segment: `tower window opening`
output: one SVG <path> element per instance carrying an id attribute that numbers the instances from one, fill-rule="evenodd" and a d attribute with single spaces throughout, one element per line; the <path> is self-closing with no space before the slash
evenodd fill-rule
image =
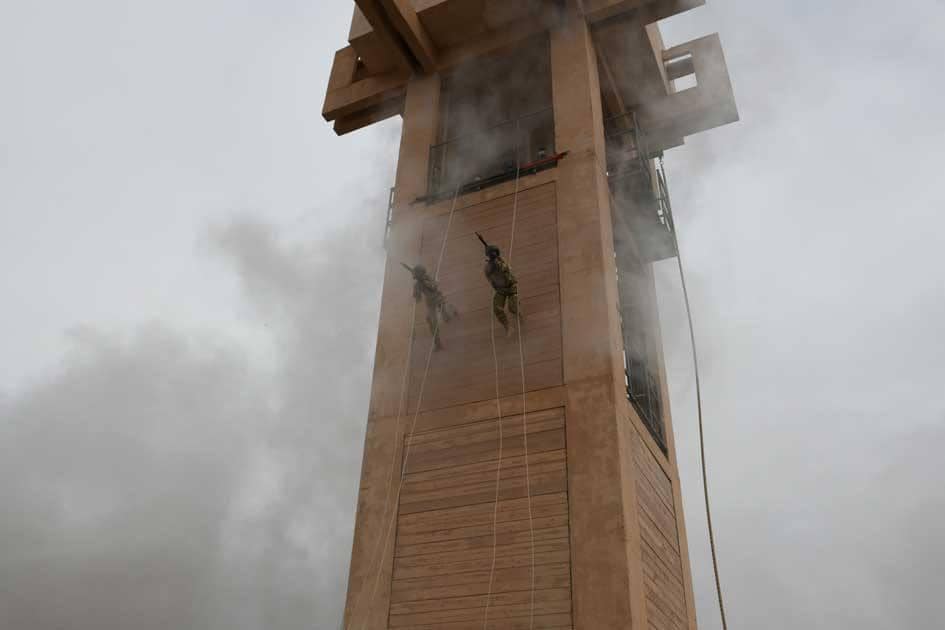
<path id="1" fill-rule="evenodd" d="M 695 70 L 693 56 L 691 52 L 686 52 L 680 55 L 664 59 L 664 65 L 666 72 L 667 79 L 672 82 L 673 88 L 676 92 L 679 92 L 699 86 Z"/>
<path id="2" fill-rule="evenodd" d="M 428 194 L 433 197 L 459 189 L 481 188 L 514 178 L 518 170 L 533 171 L 552 166 L 555 161 L 554 117 L 551 84 L 550 50 L 547 36 L 539 36 L 514 49 L 463 65 L 444 78 L 441 90 L 438 141 L 431 149 Z"/>
<path id="3" fill-rule="evenodd" d="M 673 85 L 676 92 L 681 92 L 685 90 L 698 87 L 698 83 L 695 74 L 690 74 L 673 81 Z"/>
<path id="4" fill-rule="evenodd" d="M 623 351 L 627 397 L 654 439 L 663 451 L 667 450 L 660 373 L 656 345 L 658 340 L 652 281 L 641 264 L 633 265 L 626 252 L 619 252 L 618 282 L 620 305 L 620 317 L 624 347 Z"/>
<path id="5" fill-rule="evenodd" d="M 605 121 L 607 168 L 614 203 L 612 209 L 615 255 L 627 398 L 662 451 L 667 451 L 659 356 L 658 320 L 651 263 L 675 255 L 672 218 L 665 175 L 648 151 L 645 136 L 632 112 L 612 117 Z"/>
<path id="6" fill-rule="evenodd" d="M 615 203 L 615 219 L 619 219 L 633 235 L 638 253 L 645 264 L 676 256 L 673 219 L 665 173 L 660 160 L 654 160 L 659 154 L 654 155 L 648 149 L 645 131 L 640 126 L 633 111 L 608 118 L 605 122 L 607 172 Z"/>

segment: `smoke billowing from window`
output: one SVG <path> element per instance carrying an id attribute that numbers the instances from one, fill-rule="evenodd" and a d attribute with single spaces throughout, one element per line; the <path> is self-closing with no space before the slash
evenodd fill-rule
<path id="1" fill-rule="evenodd" d="M 554 153 L 554 133 L 549 40 L 543 35 L 510 49 L 461 65 L 444 78 L 441 95 L 439 141 L 431 153 L 431 193 L 451 192 L 458 186 L 488 180 L 550 156 Z"/>

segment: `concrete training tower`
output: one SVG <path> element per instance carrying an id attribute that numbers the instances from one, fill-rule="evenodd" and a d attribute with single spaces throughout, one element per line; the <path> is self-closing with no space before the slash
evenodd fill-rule
<path id="1" fill-rule="evenodd" d="M 396 115 L 404 117 L 399 161 L 389 217 L 389 247 L 344 628 L 375 630 L 391 628 L 464 630 L 541 628 L 695 630 L 696 624 L 681 498 L 655 301 L 652 262 L 677 255 L 666 183 L 659 156 L 691 134 L 738 119 L 719 39 L 713 35 L 665 50 L 656 21 L 704 4 L 700 0 L 356 0 L 348 46 L 335 55 L 323 113 L 341 135 Z M 492 290 L 482 275 L 483 253 L 475 231 L 501 247 L 517 276 L 525 322 L 523 335 L 492 334 Z M 433 353 L 423 305 L 414 313 L 411 278 L 399 263 L 424 263 L 462 316 L 439 329 L 446 349 Z"/>

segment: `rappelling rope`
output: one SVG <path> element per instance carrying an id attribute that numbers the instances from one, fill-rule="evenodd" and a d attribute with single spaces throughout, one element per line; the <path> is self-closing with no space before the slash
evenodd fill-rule
<path id="1" fill-rule="evenodd" d="M 489 312 L 490 322 L 490 332 L 494 362 L 498 436 L 498 457 L 494 504 L 492 557 L 488 589 L 484 613 L 483 630 L 487 630 L 488 618 L 493 591 L 497 552 L 497 521 L 503 453 L 503 435 L 499 380 L 499 371 L 495 338 L 495 317 L 490 306 Z M 530 630 L 532 626 L 534 614 L 534 534 L 532 528 L 530 486 L 530 480 L 528 468 L 527 430 L 526 421 L 524 356 L 522 350 L 521 326 L 518 317 L 519 306 L 516 310 L 520 360 L 522 367 L 523 405 L 523 429 L 527 494 L 529 505 L 529 519 L 531 534 L 532 571 L 531 590 Z M 514 244 L 521 170 L 521 159 L 520 150 L 517 146 L 515 183 L 513 197 L 513 212 L 509 252 L 509 262 L 511 260 Z M 518 137 L 518 124 L 515 132 Z"/>
<path id="2" fill-rule="evenodd" d="M 422 403 L 423 396 L 440 324 L 440 317 L 436 317 L 430 348 L 428 353 L 418 394 L 417 404 L 409 433 L 405 435 L 405 442 L 402 468 L 393 506 L 398 505 L 406 475 L 412 439 L 414 434 Z M 394 508 L 384 539 L 384 549 L 377 558 L 377 570 L 370 600 L 368 602 L 368 612 L 361 626 L 361 630 L 365 628 L 371 607 L 376 597 L 384 560 L 388 551 L 398 511 Z M 453 198 L 448 219 L 447 225 L 434 274 L 434 280 L 438 280 L 443 261 L 461 187 L 461 185 L 456 188 Z M 414 337 L 416 302 L 414 300 L 414 323 L 411 329 L 409 337 L 411 348 Z M 355 619 L 358 603 L 352 609 L 351 620 Z M 405 387 L 407 380 L 407 375 L 410 371 L 408 364 L 403 381 Z M 412 350 L 408 349 L 408 360 Z M 393 460 L 390 478 L 392 478 Z"/>
<path id="3" fill-rule="evenodd" d="M 693 360 L 700 446 L 700 457 L 707 523 L 715 583 L 719 606 L 722 628 L 727 630 L 727 622 L 725 612 L 712 519 L 710 497 L 707 478 L 707 471 L 699 364 L 698 359 L 692 312 L 685 277 L 684 267 L 675 226 L 672 226 L 671 232 L 677 254 L 677 260 L 690 334 Z M 604 175 L 608 180 L 608 171 L 606 167 L 600 164 L 599 156 L 595 153 L 595 158 Z M 582 16 L 587 14 L 583 0 L 576 0 Z M 608 182 L 608 190 L 614 208 L 617 206 Z M 659 164 L 663 166 L 662 156 Z"/>
<path id="4" fill-rule="evenodd" d="M 671 224 L 670 229 L 677 255 L 677 261 L 691 342 L 695 383 L 700 450 L 700 460 L 705 508 L 714 578 L 720 614 L 722 629 L 728 630 L 725 612 L 714 532 L 710 496 L 707 477 L 707 466 L 706 459 L 700 374 L 692 311 L 685 277 L 684 266 L 675 225 Z M 616 213 L 617 203 L 614 195 L 609 185 L 609 173 L 606 167 L 601 164 L 599 156 L 595 154 L 595 159 L 605 178 L 608 182 L 607 188 L 612 208 L 612 213 Z M 660 157 L 660 168 L 665 172 L 662 157 Z"/>
<path id="5" fill-rule="evenodd" d="M 676 250 L 678 267 L 690 334 L 693 361 L 699 434 L 701 469 L 707 522 L 714 576 L 722 626 L 723 630 L 727 630 L 727 619 L 726 619 L 712 518 L 712 514 L 707 476 L 707 469 L 702 402 L 700 374 L 692 311 L 685 276 L 684 267 L 675 226 L 671 230 Z M 660 157 L 660 164 L 662 169 L 664 163 Z"/>
<path id="6" fill-rule="evenodd" d="M 406 399 L 405 395 L 412 356 L 412 351 L 415 333 L 417 306 L 417 301 L 413 300 L 411 320 L 408 336 L 408 344 L 398 405 L 398 410 L 395 422 L 395 438 L 399 433 Z M 390 504 L 393 476 L 396 459 L 397 449 L 393 448 L 387 483 L 387 492 L 381 518 L 386 518 Z M 366 591 L 361 590 L 352 608 L 352 620 Z M 369 557 L 377 557 L 382 538 L 378 537 L 374 549 Z"/>
<path id="7" fill-rule="evenodd" d="M 695 383 L 700 450 L 700 460 L 705 508 L 714 578 L 720 614 L 722 629 L 728 630 L 725 612 L 714 532 L 710 496 L 707 477 L 707 470 L 700 374 L 692 311 L 685 277 L 684 266 L 675 225 L 671 224 L 670 229 L 677 255 L 677 261 L 691 342 Z M 618 204 L 608 182 L 608 191 L 614 213 Z M 608 170 L 600 164 L 599 157 L 595 156 L 601 169 L 605 176 L 609 180 Z M 660 157 L 660 168 L 664 167 L 662 157 Z"/>
<path id="8" fill-rule="evenodd" d="M 518 338 L 522 392 L 522 419 L 524 459 L 526 482 L 526 492 L 529 521 L 531 566 L 530 567 L 530 607 L 529 630 L 533 629 L 534 623 L 535 593 L 535 550 L 534 529 L 530 482 L 529 458 L 527 418 L 527 401 L 526 378 L 524 359 L 524 339 L 521 322 L 521 297 L 517 295 L 516 314 L 516 326 Z M 517 171 L 514 197 L 513 202 L 513 213 L 508 263 L 511 269 L 514 248 L 518 206 L 519 178 L 519 172 Z"/>
<path id="9" fill-rule="evenodd" d="M 497 552 L 497 520 L 502 466 L 503 448 L 503 422 L 500 396 L 498 363 L 495 336 L 495 319 L 490 308 L 489 312 L 490 322 L 490 333 L 495 371 L 495 381 L 498 441 L 498 460 L 496 474 L 495 495 L 492 527 L 493 527 L 492 557 L 483 623 L 483 630 L 487 628 L 491 600 L 493 591 Z"/>

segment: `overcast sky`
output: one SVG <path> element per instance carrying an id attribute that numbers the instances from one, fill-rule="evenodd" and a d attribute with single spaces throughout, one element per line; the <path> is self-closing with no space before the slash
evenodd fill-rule
<path id="1" fill-rule="evenodd" d="M 396 120 L 338 140 L 319 116 L 332 51 L 344 45 L 351 2 L 280 1 L 53 2 L 0 2 L 0 561 L 0 627 L 15 630 L 221 629 L 256 630 L 336 629 L 340 617 L 351 539 L 383 262 L 380 237 L 400 129 Z M 938 0 L 832 2 L 719 0 L 663 25 L 669 45 L 720 31 L 743 121 L 691 139 L 666 157 L 699 335 L 716 525 L 732 629 L 937 630 L 945 613 L 945 501 L 940 472 L 945 443 L 945 220 L 943 216 L 945 5 Z M 658 267 L 660 300 L 702 629 L 717 628 L 700 494 L 690 352 L 675 267 Z"/>

